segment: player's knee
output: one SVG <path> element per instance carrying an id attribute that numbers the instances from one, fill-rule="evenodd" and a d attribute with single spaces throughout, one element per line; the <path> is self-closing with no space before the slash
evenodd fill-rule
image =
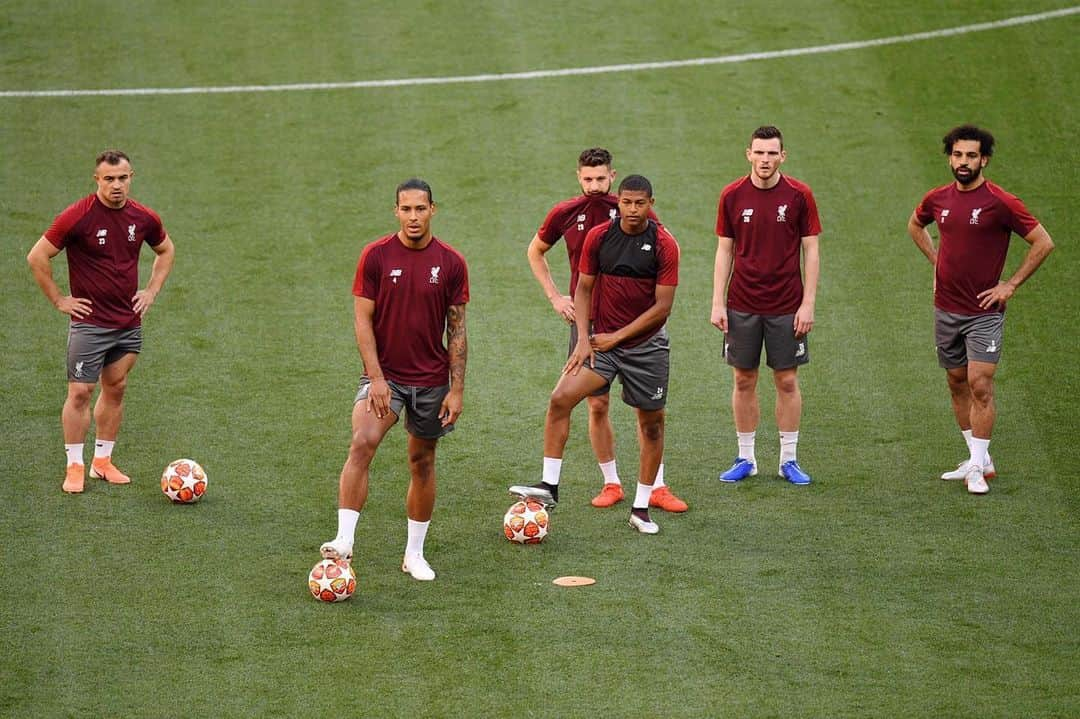
<path id="1" fill-rule="evenodd" d="M 117 399 L 122 397 L 126 389 L 127 383 L 126 376 L 115 380 L 108 381 L 103 378 L 102 383 L 102 392 L 111 398 Z"/>
<path id="2" fill-rule="evenodd" d="M 69 383 L 67 399 L 68 405 L 77 410 L 85 410 L 89 405 L 93 390 L 93 385 L 81 383 Z"/>
<path id="3" fill-rule="evenodd" d="M 991 379 L 987 378 L 975 378 L 970 382 L 971 394 L 973 401 L 979 404 L 984 405 L 989 404 L 993 399 L 993 383 Z"/>
<path id="4" fill-rule="evenodd" d="M 664 416 L 661 414 L 639 416 L 639 427 L 643 437 L 647 440 L 653 442 L 658 441 L 663 438 L 664 432 Z"/>
<path id="5" fill-rule="evenodd" d="M 552 392 L 549 403 L 549 409 L 555 413 L 564 414 L 569 413 L 580 399 L 560 386 L 557 386 Z"/>
<path id="6" fill-rule="evenodd" d="M 379 441 L 362 432 L 354 432 L 350 444 L 349 451 L 350 459 L 355 462 L 369 462 L 373 457 L 378 446 Z"/>
<path id="7" fill-rule="evenodd" d="M 798 392 L 798 386 L 797 375 L 793 372 L 778 373 L 774 376 L 775 384 L 778 393 L 790 395 Z"/>
<path id="8" fill-rule="evenodd" d="M 734 387 L 737 392 L 744 393 L 752 392 L 756 391 L 757 377 L 757 373 L 745 372 L 736 372 L 734 376 Z"/>
<path id="9" fill-rule="evenodd" d="M 588 404 L 590 416 L 594 419 L 601 420 L 607 417 L 609 412 L 609 394 L 595 396 L 588 397 Z"/>

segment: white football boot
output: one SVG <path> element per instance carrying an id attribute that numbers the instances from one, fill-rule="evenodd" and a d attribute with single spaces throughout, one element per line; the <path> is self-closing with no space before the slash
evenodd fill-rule
<path id="1" fill-rule="evenodd" d="M 422 581 L 431 581 L 435 579 L 436 575 L 422 554 L 416 553 L 404 555 L 402 566 L 402 571 L 411 575 L 414 579 Z"/>
<path id="2" fill-rule="evenodd" d="M 352 557 L 352 544 L 336 539 L 331 541 L 323 543 L 320 548 L 321 556 L 325 559 L 351 561 Z"/>
<path id="3" fill-rule="evenodd" d="M 964 460 L 958 465 L 956 470 L 946 472 L 941 475 L 941 480 L 962 480 L 966 478 L 970 460 Z M 992 479 L 997 475 L 991 457 L 987 454 L 986 464 L 983 467 L 983 475 L 985 479 Z"/>

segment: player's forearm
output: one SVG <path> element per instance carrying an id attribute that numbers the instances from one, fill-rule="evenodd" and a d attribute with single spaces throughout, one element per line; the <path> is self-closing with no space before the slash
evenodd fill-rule
<path id="1" fill-rule="evenodd" d="M 802 304 L 811 307 L 815 306 L 820 273 L 820 256 L 816 239 L 811 243 L 804 243 L 803 272 L 803 295 Z"/>
<path id="2" fill-rule="evenodd" d="M 529 254 L 529 262 L 532 273 L 541 287 L 546 297 L 549 301 L 553 299 L 561 294 L 552 277 L 548 263 L 543 255 L 535 256 L 531 251 Z"/>
<path id="3" fill-rule="evenodd" d="M 670 315 L 672 307 L 670 303 L 657 302 L 627 325 L 614 333 L 619 339 L 619 345 L 638 336 L 654 331 L 662 326 Z"/>
<path id="4" fill-rule="evenodd" d="M 588 337 L 590 333 L 592 294 L 594 277 L 582 275 L 579 279 L 574 296 L 574 302 L 575 322 L 577 327 L 579 340 Z"/>
<path id="5" fill-rule="evenodd" d="M 727 238 L 719 238 L 717 251 L 715 256 L 713 286 L 712 306 L 714 310 L 726 305 L 726 297 L 727 287 L 730 277 L 733 259 L 731 241 Z"/>
<path id="6" fill-rule="evenodd" d="M 465 305 L 454 305 L 449 308 L 447 320 L 447 349 L 449 358 L 450 380 L 451 391 L 463 392 L 467 357 L 467 336 L 465 320 Z"/>
<path id="7" fill-rule="evenodd" d="M 383 374 L 378 359 L 377 348 L 371 321 L 358 317 L 355 324 L 355 329 L 358 349 L 363 365 L 366 376 L 371 380 L 383 379 Z"/>
<path id="8" fill-rule="evenodd" d="M 171 247 L 165 252 L 156 255 L 152 265 L 150 277 L 147 284 L 146 289 L 152 292 L 156 295 L 160 292 L 173 268 L 175 259 L 175 253 Z"/>
<path id="9" fill-rule="evenodd" d="M 908 226 L 908 233 L 911 238 L 920 251 L 926 256 L 930 263 L 936 265 L 936 259 L 937 253 L 930 235 L 926 228 L 918 223 L 913 216 L 909 221 Z"/>
<path id="10" fill-rule="evenodd" d="M 1048 234 L 1043 231 L 1042 236 L 1033 241 L 1019 267 L 1007 281 L 1014 289 L 1024 283 L 1041 265 L 1054 248 L 1054 243 Z"/>
<path id="11" fill-rule="evenodd" d="M 34 280 L 48 300 L 54 307 L 57 306 L 63 295 L 59 287 L 52 276 L 51 265 L 46 262 L 43 266 L 35 261 L 31 260 L 30 265 Z"/>

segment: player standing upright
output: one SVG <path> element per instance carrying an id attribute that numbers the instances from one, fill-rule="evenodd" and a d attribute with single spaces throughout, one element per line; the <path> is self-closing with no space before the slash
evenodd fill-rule
<path id="1" fill-rule="evenodd" d="M 544 431 L 543 481 L 535 485 L 510 487 L 511 494 L 534 497 L 549 505 L 557 502 L 563 452 L 568 437 L 571 411 L 579 402 L 608 386 L 617 375 L 623 384 L 623 400 L 637 411 L 640 450 L 639 479 L 628 523 L 641 533 L 654 534 L 660 530 L 648 515 L 649 502 L 663 453 L 664 439 L 664 409 L 668 395 L 669 342 L 665 324 L 671 310 L 678 278 L 679 248 L 674 237 L 649 216 L 654 201 L 650 181 L 639 175 L 631 175 L 621 182 L 618 193 L 618 217 L 590 229 L 583 245 L 575 294 L 575 318 L 578 338 L 549 402 Z"/>
<path id="2" fill-rule="evenodd" d="M 813 326 L 819 270 L 818 236 L 821 228 L 814 196 L 808 186 L 779 172 L 786 158 L 781 131 L 771 125 L 755 129 L 745 155 L 751 166 L 750 174 L 726 186 L 720 196 L 716 228 L 718 244 L 715 260 L 711 323 L 726 334 L 724 352 L 734 374 L 732 402 L 739 451 L 733 466 L 719 475 L 720 481 L 735 482 L 758 473 L 754 442 L 761 413 L 756 392 L 761 350 L 764 344 L 776 391 L 776 420 L 780 435 L 779 475 L 795 485 L 810 484 L 811 478 L 796 462 L 802 402 L 796 369 L 809 361 L 808 334 Z"/>
<path id="3" fill-rule="evenodd" d="M 58 310 L 70 316 L 67 357 L 68 391 L 61 415 L 67 461 L 63 492 L 80 493 L 84 488 L 84 442 L 91 423 L 90 400 L 97 383 L 102 387 L 92 413 L 96 428 L 95 450 L 89 476 L 117 484 L 129 484 L 130 478 L 115 467 L 111 457 L 121 423 L 126 382 L 142 346 L 141 318 L 155 302 L 173 266 L 175 249 L 156 212 L 128 197 L 134 172 L 126 153 L 111 149 L 97 156 L 95 167 L 96 192 L 72 204 L 61 213 L 29 252 L 27 259 L 35 280 L 45 295 Z M 70 295 L 63 295 L 52 275 L 52 259 L 67 249 Z M 156 254 L 146 288 L 139 290 L 138 261 L 143 243 L 149 245 Z"/>
<path id="4" fill-rule="evenodd" d="M 556 313 L 571 325 L 569 348 L 571 353 L 577 341 L 573 298 L 579 275 L 578 265 L 586 235 L 594 227 L 616 217 L 618 200 L 610 191 L 615 174 L 611 153 L 601 147 L 583 150 L 578 159 L 577 178 L 582 194 L 558 203 L 550 210 L 528 246 L 527 255 L 531 269 Z M 590 501 L 596 507 L 610 507 L 623 499 L 624 495 L 616 465 L 613 431 L 609 415 L 609 387 L 605 386 L 595 395 L 588 397 L 590 441 L 604 479 L 602 491 Z M 563 295 L 555 284 L 545 255 L 560 239 L 564 239 L 570 267 L 569 295 Z M 649 505 L 673 512 L 687 511 L 687 504 L 672 493 L 663 480 L 664 466 L 661 462 Z"/>
<path id="5" fill-rule="evenodd" d="M 398 185 L 394 209 L 401 229 L 366 246 L 361 253 L 353 286 L 356 339 L 364 368 L 352 412 L 352 437 L 348 457 L 340 475 L 337 536 L 321 546 L 321 555 L 329 559 L 351 559 L 356 525 L 367 498 L 370 464 L 383 438 L 405 410 L 410 481 L 406 497 L 407 541 L 401 569 L 420 581 L 434 580 L 435 574 L 424 556 L 424 545 L 434 506 L 436 493 L 435 458 L 437 439 L 451 431 L 462 410 L 467 349 L 464 308 L 469 298 L 467 265 L 461 253 L 431 234 L 431 221 L 436 209 L 429 184 L 416 178 Z"/>
<path id="6" fill-rule="evenodd" d="M 935 342 L 940 366 L 946 370 L 954 415 L 969 449 L 969 457 L 954 470 L 941 475 L 944 480 L 964 479 L 969 493 L 984 494 L 990 491 L 986 479 L 996 474 L 988 449 L 996 415 L 993 381 L 1003 342 L 1005 304 L 1042 263 L 1055 246 L 1050 236 L 1019 199 L 985 178 L 982 173 L 993 154 L 994 138 L 988 131 L 969 125 L 956 127 L 943 138 L 944 148 L 955 181 L 928 192 L 908 220 L 908 234 L 934 267 Z M 1013 231 L 1030 245 L 1021 265 L 1007 281 L 1000 280 Z M 936 249 L 925 226 L 937 222 L 940 243 Z"/>

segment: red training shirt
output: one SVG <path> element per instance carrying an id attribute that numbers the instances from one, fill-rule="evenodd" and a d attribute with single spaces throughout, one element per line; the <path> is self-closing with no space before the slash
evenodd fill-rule
<path id="1" fill-rule="evenodd" d="M 815 200 L 809 186 L 783 174 L 773 188 L 761 189 L 754 186 L 749 175 L 727 185 L 720 194 L 716 227 L 716 236 L 733 238 L 733 270 L 727 294 L 727 306 L 737 311 L 765 315 L 784 315 L 794 313 L 802 303 L 803 289 L 801 270 L 801 241 L 803 237 L 821 234 L 821 227 Z"/>
<path id="2" fill-rule="evenodd" d="M 421 250 L 406 248 L 395 232 L 366 246 L 359 257 L 352 294 L 375 301 L 374 330 L 378 360 L 386 377 L 400 384 L 429 387 L 446 385 L 449 377 L 449 357 L 443 340 L 449 306 L 466 304 L 469 299 L 468 271 L 464 257 L 452 247 L 435 237 Z"/>
<path id="3" fill-rule="evenodd" d="M 634 235 L 625 234 L 617 220 L 610 220 L 589 231 L 583 246 L 579 269 L 581 273 L 595 276 L 591 310 L 592 331 L 596 333 L 610 333 L 625 327 L 655 304 L 655 285 L 677 286 L 680 251 L 676 239 L 661 225 L 651 219 L 644 232 Z M 644 343 L 659 331 L 660 326 L 650 333 L 630 339 L 619 346 L 631 347 Z"/>
<path id="4" fill-rule="evenodd" d="M 988 180 L 974 190 L 960 191 L 954 182 L 934 189 L 927 193 L 915 211 L 916 219 L 924 226 L 936 221 L 940 238 L 935 273 L 936 278 L 935 307 L 947 312 L 964 315 L 980 315 L 1005 311 L 1003 305 L 984 309 L 979 306 L 978 294 L 997 285 L 1006 260 L 1011 232 L 1025 237 L 1040 224 L 1018 198 Z"/>
<path id="5" fill-rule="evenodd" d="M 95 193 L 76 201 L 57 216 L 44 234 L 45 238 L 59 249 L 67 251 L 70 290 L 73 297 L 87 298 L 92 302 L 91 314 L 77 321 L 113 329 L 128 329 L 140 326 L 142 318 L 134 311 L 132 299 L 139 289 L 138 260 L 143 241 L 152 246 L 160 244 L 167 235 L 160 218 L 154 211 L 129 198 L 122 209 L 114 209 L 103 204 Z"/>

